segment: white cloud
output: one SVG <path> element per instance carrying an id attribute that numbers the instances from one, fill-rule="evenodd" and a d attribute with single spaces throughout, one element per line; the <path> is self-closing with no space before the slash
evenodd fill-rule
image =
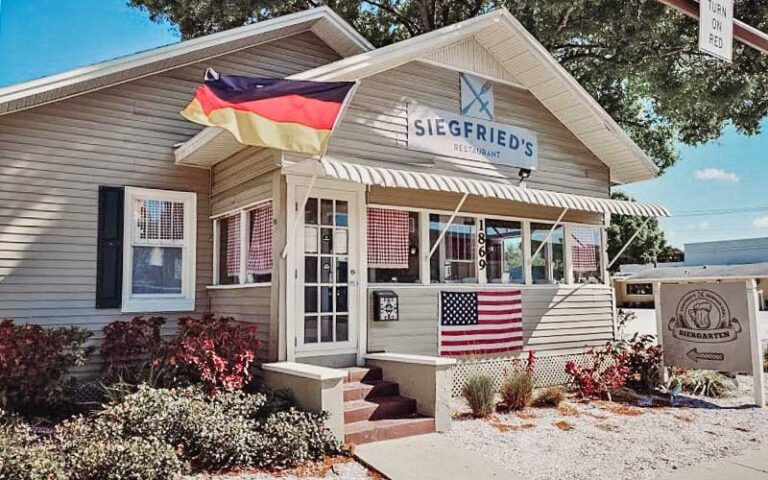
<path id="1" fill-rule="evenodd" d="M 699 229 L 701 230 L 705 230 L 709 229 L 710 225 L 711 225 L 710 222 L 711 221 L 705 220 L 699 223 Z"/>
<path id="2" fill-rule="evenodd" d="M 759 217 L 754 219 L 752 223 L 754 227 L 759 228 L 768 228 L 768 216 L 762 216 L 764 217 Z"/>
<path id="3" fill-rule="evenodd" d="M 734 183 L 738 183 L 740 180 L 739 176 L 734 173 L 718 168 L 705 168 L 694 172 L 695 178 L 699 180 L 713 180 Z"/>

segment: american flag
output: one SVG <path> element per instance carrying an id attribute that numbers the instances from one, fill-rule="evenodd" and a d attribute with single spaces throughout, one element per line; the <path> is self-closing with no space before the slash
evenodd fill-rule
<path id="1" fill-rule="evenodd" d="M 441 292 L 439 351 L 442 356 L 457 356 L 502 353 L 521 349 L 523 345 L 522 326 L 521 290 L 507 290 L 505 291 L 468 292 Z"/>

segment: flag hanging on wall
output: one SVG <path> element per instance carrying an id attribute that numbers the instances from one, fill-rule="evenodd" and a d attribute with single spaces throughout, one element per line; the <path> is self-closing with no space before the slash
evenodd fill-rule
<path id="1" fill-rule="evenodd" d="M 211 69 L 207 69 L 204 84 L 197 88 L 195 97 L 181 113 L 183 117 L 192 122 L 207 126 L 220 127 L 230 132 L 240 143 L 314 155 L 324 155 L 334 127 L 356 82 L 321 82 L 220 75 Z"/>
<path id="2" fill-rule="evenodd" d="M 523 328 L 521 290 L 470 292 L 441 292 L 440 304 L 439 353 L 444 356 L 460 356 L 503 353 L 522 349 L 523 343 L 522 332 Z"/>

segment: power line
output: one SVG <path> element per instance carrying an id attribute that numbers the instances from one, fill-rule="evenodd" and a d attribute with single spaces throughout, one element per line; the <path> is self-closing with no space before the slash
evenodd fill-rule
<path id="1" fill-rule="evenodd" d="M 705 216 L 726 215 L 761 212 L 768 211 L 768 205 L 763 207 L 756 207 L 736 208 L 712 210 L 695 210 L 673 214 L 670 218 Z"/>

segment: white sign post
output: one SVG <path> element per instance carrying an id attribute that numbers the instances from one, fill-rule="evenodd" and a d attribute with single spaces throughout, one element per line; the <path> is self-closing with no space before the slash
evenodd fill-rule
<path id="1" fill-rule="evenodd" d="M 704 52 L 728 62 L 732 62 L 733 36 L 733 26 L 734 20 L 733 13 L 733 0 L 700 0 L 699 49 Z"/>
<path id="2" fill-rule="evenodd" d="M 762 360 L 761 344 L 757 322 L 758 298 L 755 280 L 744 283 L 709 283 L 657 284 L 656 302 L 659 341 L 663 349 L 663 364 L 667 366 L 741 373 L 752 371 L 754 380 L 755 404 L 764 408 L 766 399 Z"/>

